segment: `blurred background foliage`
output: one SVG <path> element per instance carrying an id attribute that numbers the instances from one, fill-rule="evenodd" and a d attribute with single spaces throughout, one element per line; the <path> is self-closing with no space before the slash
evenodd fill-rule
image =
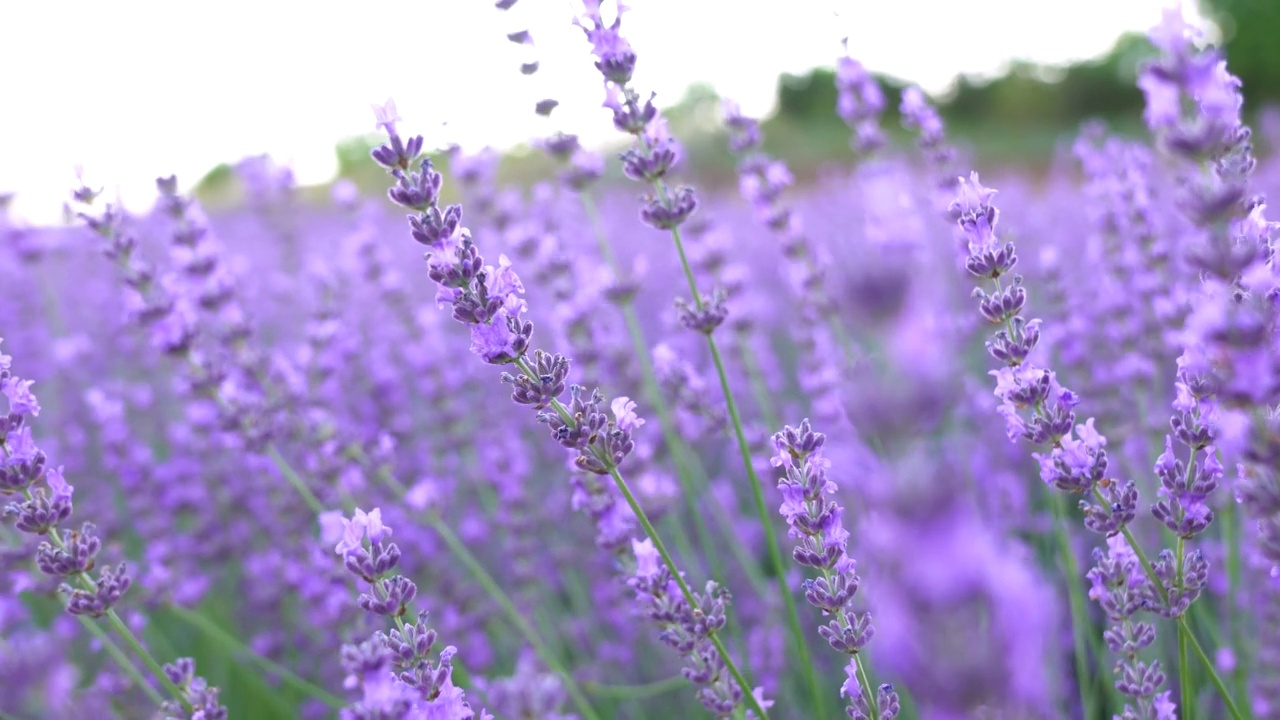
<path id="1" fill-rule="evenodd" d="M 947 94 L 934 98 L 953 138 L 971 149 L 976 162 L 985 167 L 1014 164 L 1033 168 L 1047 166 L 1063 139 L 1072 137 L 1085 119 L 1102 118 L 1113 131 L 1123 134 L 1145 134 L 1141 116 L 1144 100 L 1135 83 L 1138 66 L 1153 50 L 1142 34 L 1123 35 L 1106 55 L 1068 66 L 1048 66 L 1014 60 L 998 77 L 961 77 Z M 853 161 L 848 129 L 835 114 L 836 92 L 832 68 L 816 68 L 803 75 L 784 75 L 777 80 L 775 113 L 763 123 L 766 150 L 787 162 L 800 180 L 813 179 L 829 166 Z M 1221 38 L 1211 38 L 1224 46 L 1232 71 L 1243 80 L 1247 114 L 1280 103 L 1280 0 L 1200 0 L 1200 12 L 1218 27 Z M 726 137 L 720 126 L 720 98 L 711 86 L 695 83 L 678 103 L 663 110 L 687 151 L 683 175 L 701 184 L 721 186 L 735 182 L 734 160 L 726 147 Z M 380 192 L 386 181 L 368 155 L 379 139 L 372 135 L 344 140 L 337 145 L 339 175 L 367 191 Z M 506 152 L 499 172 L 506 182 L 529 183 L 552 176 L 555 168 L 539 151 L 523 146 Z M 205 176 L 196 191 L 206 203 L 235 202 L 242 192 L 231 166 L 219 166 Z M 896 142 L 911 142 L 898 128 L 897 107 L 905 83 L 893 77 L 877 76 L 886 96 L 885 125 Z M 304 189 L 318 201 L 327 199 L 329 187 Z M 448 187 L 447 158 L 440 156 L 437 163 L 445 173 Z"/>

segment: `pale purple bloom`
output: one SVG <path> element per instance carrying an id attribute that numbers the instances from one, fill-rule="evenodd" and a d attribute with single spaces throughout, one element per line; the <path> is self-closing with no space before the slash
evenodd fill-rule
<path id="1" fill-rule="evenodd" d="M 637 415 L 636 410 L 637 404 L 629 398 L 625 396 L 620 396 L 612 400 L 611 405 L 611 409 L 615 416 L 618 427 L 624 430 L 633 430 L 643 425 L 645 421 Z"/>

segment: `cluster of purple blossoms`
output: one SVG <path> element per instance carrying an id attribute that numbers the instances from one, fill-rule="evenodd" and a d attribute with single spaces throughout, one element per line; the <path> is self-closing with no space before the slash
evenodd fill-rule
<path id="1" fill-rule="evenodd" d="M 59 592 L 66 597 L 66 613 L 92 619 L 108 617 L 119 632 L 131 632 L 113 609 L 133 584 L 125 564 L 98 566 L 97 559 L 103 544 L 92 523 L 84 521 L 78 531 L 59 527 L 73 513 L 73 488 L 64 478 L 62 468 L 51 466 L 45 453 L 36 445 L 29 421 L 40 414 L 40 403 L 31 390 L 32 382 L 12 373 L 12 357 L 0 352 L 0 393 L 7 399 L 7 412 L 0 417 L 0 494 L 19 497 L 3 506 L 3 516 L 18 532 L 43 538 L 36 549 L 35 560 L 40 572 L 60 582 Z M 164 668 L 164 678 L 180 696 L 165 702 L 160 709 L 166 717 L 178 720 L 225 720 L 227 710 L 218 703 L 219 690 L 195 675 L 194 660 L 183 658 Z M 143 659 L 155 665 L 148 655 Z"/>
<path id="2" fill-rule="evenodd" d="M 710 640 L 712 635 L 723 628 L 727 622 L 726 609 L 729 597 L 726 590 L 713 581 L 708 581 L 703 593 L 694 593 L 692 604 L 683 594 L 650 539 L 631 541 L 635 558 L 635 573 L 628 581 L 642 607 L 642 612 L 662 629 L 660 640 L 678 652 L 685 660 L 682 675 L 699 688 L 697 695 L 703 706 L 717 717 L 730 717 L 743 701 L 742 690 L 728 671 L 722 657 Z M 761 689 L 756 689 L 756 700 L 767 709 L 772 703 L 764 700 Z"/>
<path id="3" fill-rule="evenodd" d="M 636 138 L 636 145 L 622 155 L 623 172 L 634 181 L 656 183 L 679 161 L 680 150 L 653 102 L 654 96 L 644 99 L 629 85 L 638 57 L 619 31 L 626 6 L 618 5 L 614 21 L 608 25 L 604 22 L 600 0 L 587 0 L 583 13 L 575 22 L 583 29 L 597 59 L 595 64 L 605 81 L 606 98 L 604 106 L 612 111 L 614 128 Z M 646 197 L 640 216 L 646 223 L 659 230 L 678 229 L 696 210 L 698 203 L 693 188 L 680 186 Z"/>
<path id="4" fill-rule="evenodd" d="M 1276 276 L 1274 249 L 1280 225 L 1267 219 L 1265 197 L 1254 193 L 1249 181 L 1256 167 L 1251 129 L 1242 122 L 1241 82 L 1229 72 L 1220 51 L 1198 47 L 1196 34 L 1174 7 L 1150 36 L 1160 54 L 1141 69 L 1138 83 L 1146 98 L 1145 120 L 1165 150 L 1181 163 L 1179 208 L 1197 229 L 1200 243 L 1188 252 L 1188 262 L 1203 280 L 1184 329 L 1187 353 L 1181 361 L 1177 408 L 1185 418 L 1173 434 L 1193 452 L 1214 447 L 1239 463 L 1240 477 L 1234 494 L 1254 524 L 1262 574 L 1257 591 L 1261 619 L 1259 663 L 1275 668 L 1280 656 L 1280 522 L 1280 474 L 1275 469 L 1280 450 L 1277 432 L 1280 420 L 1274 410 L 1280 400 L 1280 348 L 1275 331 L 1280 283 Z M 1221 465 L 1207 457 L 1197 466 L 1189 457 L 1184 476 L 1169 487 L 1162 474 L 1162 493 L 1177 500 L 1160 513 L 1185 531 L 1200 532 L 1212 517 L 1202 500 L 1222 476 Z M 1254 710 L 1264 716 L 1280 712 L 1280 681 L 1273 672 L 1254 679 Z"/>
<path id="5" fill-rule="evenodd" d="M 1176 706 L 1170 698 L 1170 692 L 1159 690 L 1165 684 L 1166 676 L 1158 660 L 1148 663 L 1139 655 L 1156 641 L 1155 627 L 1150 623 L 1133 619 L 1137 614 L 1158 602 L 1138 558 L 1123 536 L 1117 534 L 1107 538 L 1107 549 L 1094 548 L 1094 565 L 1086 574 L 1090 583 L 1089 598 L 1099 603 L 1111 624 L 1103 635 L 1108 648 L 1120 657 L 1116 669 L 1116 688 L 1125 695 L 1135 699 L 1138 706 L 1126 706 L 1124 718 L 1159 720 L 1176 720 Z"/>
<path id="6" fill-rule="evenodd" d="M 97 557 L 103 545 L 92 523 L 84 522 L 78 531 L 59 527 L 72 513 L 74 488 L 65 481 L 61 467 L 49 466 L 46 454 L 36 445 L 29 421 L 40 414 L 40 403 L 30 389 L 33 383 L 12 373 L 10 356 L 0 353 L 0 392 L 7 398 L 8 410 L 0 419 L 0 492 L 19 498 L 4 505 L 4 516 L 22 533 L 45 538 L 36 550 L 36 565 L 44 575 L 64 581 L 59 590 L 67 597 L 66 612 L 100 619 L 109 611 L 131 587 L 132 581 L 125 564 L 98 566 Z"/>
<path id="7" fill-rule="evenodd" d="M 1059 384 L 1053 371 L 1036 365 L 1032 357 L 1040 339 L 1040 320 L 1026 320 L 1022 314 L 1027 299 L 1021 277 L 1011 272 L 1018 260 L 1013 242 L 1001 242 L 995 234 L 1000 211 L 991 203 L 996 191 L 982 186 L 975 172 L 971 178 L 960 178 L 958 196 L 948 210 L 963 234 L 969 252 L 964 266 L 980 285 L 974 291 L 982 318 L 1000 327 L 986 344 L 987 353 L 1003 366 L 992 372 L 1009 439 L 1052 448 L 1047 454 L 1032 453 L 1039 464 L 1041 479 L 1048 485 L 1080 497 L 1079 503 L 1087 529 L 1110 538 L 1122 535 L 1123 547 L 1131 553 L 1134 541 L 1128 527 L 1138 514 L 1138 491 L 1134 481 L 1115 478 L 1110 471 L 1105 437 L 1095 429 L 1093 418 L 1077 425 L 1075 410 L 1080 398 Z M 1102 603 L 1113 626 L 1107 633 L 1108 646 L 1121 657 L 1116 668 L 1116 688 L 1137 702 L 1125 710 L 1134 717 L 1149 717 L 1167 702 L 1167 696 L 1157 694 L 1165 679 L 1157 660 L 1147 665 L 1137 655 L 1155 641 L 1155 626 L 1133 618 L 1141 610 L 1155 610 L 1171 617 L 1179 617 L 1207 577 L 1207 565 L 1198 551 L 1184 557 L 1164 550 L 1152 576 L 1116 575 L 1125 562 L 1115 541 L 1106 553 L 1095 551 L 1096 570 L 1107 582 L 1095 580 L 1093 598 Z M 1104 594 L 1103 589 L 1114 590 L 1115 596 Z M 980 286 L 989 281 L 990 291 Z M 1182 593 L 1183 586 L 1196 588 Z"/>
<path id="8" fill-rule="evenodd" d="M 770 462 L 785 471 L 777 486 L 784 500 L 780 510 L 790 528 L 789 536 L 798 542 L 792 554 L 798 565 L 817 570 L 821 577 L 804 580 L 804 597 L 829 620 L 818 631 L 834 650 L 851 656 L 845 669 L 847 678 L 840 692 L 850 699 L 845 713 L 855 720 L 888 720 L 899 715 L 899 699 L 892 685 L 881 685 L 873 698 L 866 686 L 867 678 L 860 654 L 875 634 L 870 614 L 854 610 L 854 599 L 860 583 L 855 561 L 847 553 L 848 532 L 843 523 L 844 508 L 831 497 L 839 488 L 826 475 L 831 462 L 822 455 L 827 436 L 813 431 L 807 418 L 796 429 L 789 426 L 772 436 L 776 453 Z"/>
<path id="9" fill-rule="evenodd" d="M 434 661 L 430 656 L 437 640 L 437 632 L 427 625 L 426 613 L 419 613 L 413 623 L 403 620 L 417 595 L 417 586 L 409 579 L 393 572 L 399 563 L 402 554 L 396 544 L 388 541 L 393 531 L 383 523 L 380 508 L 367 513 L 357 508 L 350 520 L 335 512 L 321 515 L 322 541 L 338 540 L 335 549 L 349 573 L 369 584 L 369 590 L 358 595 L 358 605 L 372 616 L 391 619 L 397 627 L 388 632 L 376 631 L 372 637 L 360 643 L 343 645 L 342 664 L 348 675 L 347 689 L 362 691 L 361 699 L 343 710 L 343 720 L 377 720 L 383 718 L 401 718 L 407 720 L 470 720 L 476 716 L 465 698 L 465 692 L 452 683 L 453 659 L 458 651 L 452 646 L 445 647 Z M 482 711 L 480 719 L 492 717 Z"/>
<path id="10" fill-rule="evenodd" d="M 372 156 L 397 182 L 388 195 L 395 203 L 415 212 L 409 219 L 413 239 L 428 247 L 429 276 L 438 284 L 437 301 L 441 307 L 452 307 L 452 318 L 472 328 L 472 351 L 489 364 L 514 364 L 522 371 L 518 375 L 503 373 L 502 379 L 513 386 L 512 401 L 539 410 L 538 420 L 546 425 L 557 443 L 574 454 L 574 508 L 585 510 L 597 528 L 597 544 L 614 556 L 621 556 L 632 536 L 637 518 L 645 525 L 651 542 L 655 539 L 617 468 L 636 447 L 631 433 L 645 422 L 636 413 L 636 404 L 627 397 L 615 397 L 606 408 L 604 395 L 597 389 L 587 394 L 584 387 L 568 384 L 569 362 L 564 356 L 530 349 L 533 324 L 520 316 L 528 307 L 521 296 L 525 290 L 504 255 L 497 269 L 486 265 L 462 222 L 462 208 L 455 204 L 441 211 L 437 203 L 442 180 L 423 153 L 421 135 L 404 142 L 395 130 L 398 117 L 392 102 L 375 108 L 379 127 L 388 133 L 389 142 L 373 150 Z M 730 668 L 735 689 L 730 691 L 715 668 L 707 665 L 707 653 L 690 656 L 690 677 L 710 684 L 699 697 L 720 707 L 742 704 L 745 679 L 735 672 L 723 646 L 714 637 L 715 628 L 707 628 L 703 637 L 709 640 L 722 667 Z M 691 606 L 702 604 L 681 578 L 677 582 L 683 601 Z M 620 491 L 627 498 L 629 509 L 617 501 Z M 605 482 L 603 476 L 612 476 L 618 492 Z M 760 708 L 762 701 L 753 696 L 748 703 Z"/>

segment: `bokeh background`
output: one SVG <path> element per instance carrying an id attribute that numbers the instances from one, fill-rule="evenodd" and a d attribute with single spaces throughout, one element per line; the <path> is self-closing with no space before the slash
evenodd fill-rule
<path id="1" fill-rule="evenodd" d="M 91 184 L 108 187 L 133 207 L 152 201 L 155 175 L 174 173 L 209 206 L 237 200 L 236 160 L 267 153 L 320 201 L 338 176 L 378 191 L 383 180 L 366 153 L 375 137 L 368 105 L 393 95 L 403 116 L 440 148 L 455 143 L 471 152 L 490 145 L 504 152 L 503 179 L 546 177 L 545 158 L 528 143 L 557 129 L 578 134 L 589 146 L 606 147 L 617 138 L 600 113 L 598 79 L 582 58 L 588 49 L 580 31 L 569 24 L 573 6 L 561 0 L 522 2 L 505 15 L 486 2 L 418 0 L 338 5 L 235 1 L 215 3 L 75 2 L 16 3 L 6 7 L 0 47 L 7 110 L 0 121 L 0 192 L 23 191 L 12 200 L 14 212 L 31 221 L 56 221 L 79 164 Z M 1139 133 L 1142 99 L 1134 84 L 1135 66 L 1150 48 L 1141 35 L 1158 21 L 1163 0 L 1024 2 L 1020 0 L 792 2 L 782 9 L 753 11 L 733 1 L 642 0 L 628 16 L 629 35 L 642 56 L 636 82 L 653 90 L 691 157 L 687 166 L 701 184 L 733 180 L 733 166 L 719 130 L 718 97 L 734 98 L 750 116 L 764 117 L 768 151 L 786 160 L 802 181 L 850 157 L 846 130 L 835 114 L 831 63 L 845 37 L 853 54 L 878 76 L 890 99 L 886 126 L 893 128 L 897 94 L 905 84 L 919 84 L 934 96 L 957 143 L 970 146 L 981 164 L 1048 165 L 1058 144 L 1088 117 L 1104 118 L 1115 131 Z M 1231 68 L 1243 80 L 1251 114 L 1280 99 L 1280 4 L 1264 0 L 1205 0 L 1184 9 L 1225 45 Z M 548 96 L 561 102 L 545 125 L 523 109 Z M 536 47 L 511 44 L 499 28 L 529 29 Z M 543 66 L 534 78 L 521 77 L 512 68 L 533 55 Z M 450 57 L 447 67 L 424 58 Z"/>
<path id="2" fill-rule="evenodd" d="M 288 495 L 265 457 L 199 442 L 213 413 L 186 420 L 176 365 L 147 346 L 147 333 L 123 324 L 120 299 L 131 297 L 85 227 L 27 232 L 29 224 L 73 222 L 64 204 L 81 181 L 128 208 L 147 255 L 187 274 L 204 257 L 176 244 L 175 218 L 151 210 L 158 176 L 173 174 L 207 212 L 223 274 L 174 292 L 235 298 L 201 342 L 234 337 L 246 377 L 269 351 L 282 368 L 312 367 L 321 379 L 282 449 L 335 505 L 348 490 L 366 507 L 382 506 L 408 552 L 401 568 L 418 583 L 443 637 L 463 648 L 468 693 L 512 672 L 521 640 L 499 627 L 492 604 L 448 556 L 418 510 L 441 507 L 487 568 L 553 608 L 535 619 L 566 665 L 608 703 L 606 717 L 688 717 L 696 705 L 668 653 L 633 614 L 587 611 L 623 607 L 611 555 L 587 552 L 594 530 L 574 516 L 561 458 L 529 417 L 511 411 L 490 367 L 466 361 L 468 336 L 437 310 L 400 210 L 384 201 L 388 180 L 368 156 L 378 139 L 369 105 L 394 97 L 406 131 L 426 135 L 444 170 L 447 202 L 461 195 L 491 263 L 504 251 L 520 261 L 542 342 L 571 351 L 577 379 L 638 397 L 645 389 L 633 344 L 665 358 L 693 456 L 705 460 L 705 494 L 679 491 L 666 471 L 675 450 L 637 452 L 628 465 L 645 505 L 676 531 L 716 511 L 718 560 L 680 549 L 692 577 L 726 576 L 742 632 L 734 647 L 778 679 L 779 717 L 803 717 L 798 676 L 789 679 L 779 594 L 751 585 L 789 572 L 763 558 L 761 525 L 744 510 L 739 460 L 727 442 L 704 345 L 678 323 L 670 301 L 687 291 L 673 253 L 636 219 L 638 185 L 616 182 L 599 193 L 600 236 L 617 247 L 617 268 L 596 255 L 593 209 L 543 182 L 557 173 L 531 141 L 563 130 L 610 154 L 622 150 L 570 2 L 523 0 L 504 14 L 491 1 L 421 0 L 329 6 L 230 0 L 215 4 L 38 2 L 6 7 L 0 29 L 0 67 L 6 68 L 0 156 L 0 210 L 0 239 L 15 250 L 0 263 L 0 313 L 7 345 L 40 390 L 49 447 L 86 481 L 76 499 L 88 513 L 115 507 L 113 458 L 94 454 L 97 434 L 148 438 L 145 488 L 128 514 L 105 512 L 102 526 L 148 567 L 138 585 L 242 639 L 250 654 L 160 609 L 145 638 L 166 658 L 192 655 L 238 718 L 270 701 L 288 718 L 316 698 L 269 684 L 248 656 L 283 663 L 332 692 L 343 686 L 335 648 L 363 633 L 351 610 L 352 583 L 310 536 L 315 514 Z M 1072 654 L 1064 587 L 1083 578 L 1084 567 L 1057 571 L 1050 508 L 1025 446 L 1010 445 L 996 414 L 968 281 L 949 260 L 955 230 L 927 213 L 930 184 L 895 115 L 902 88 L 919 83 L 938 104 L 963 160 L 1001 193 L 1002 233 L 1018 241 L 1034 305 L 1064 384 L 1080 391 L 1111 436 L 1114 462 L 1154 497 L 1153 462 L 1172 390 L 1178 345 L 1164 340 L 1199 276 L 1168 260 L 1199 240 L 1175 207 L 1177 175 L 1134 146 L 1071 144 L 1090 117 L 1148 144 L 1135 74 L 1163 0 L 769 3 L 635 0 L 624 31 L 640 57 L 635 86 L 653 90 L 685 152 L 679 180 L 698 186 L 706 225 L 688 231 L 699 275 L 718 276 L 759 334 L 736 339 L 734 386 L 748 412 L 752 459 L 768 471 L 769 406 L 793 423 L 805 413 L 847 414 L 879 454 L 874 464 L 842 423 L 827 424 L 851 520 L 878 627 L 883 673 L 921 699 L 1077 708 L 1069 717 L 1111 717 L 1072 697 L 1076 685 L 1118 711 L 1101 649 Z M 1267 0 L 1221 0 L 1190 9 L 1242 78 L 1261 155 L 1280 134 L 1280 9 Z M 778 243 L 741 198 L 720 110 L 722 97 L 763 118 L 767 151 L 787 162 L 802 186 L 792 196 L 817 249 L 806 261 L 779 262 Z M 855 165 L 848 127 L 837 117 L 832 65 L 843 45 L 875 73 L 887 97 L 884 126 L 904 163 Z M 1253 614 L 1231 612 L 1238 594 L 1270 598 L 1235 564 L 1197 609 L 1238 698 L 1252 677 L 1249 656 L 1267 649 Z M 869 352 L 843 366 L 781 299 L 814 267 L 825 271 L 834 328 L 856 327 Z M 57 697 L 50 668 L 76 664 L 60 634 L 32 632 L 38 692 Z M 1156 200 L 1138 220 L 1098 201 L 1099 193 L 1138 182 Z M 639 279 L 637 343 L 606 302 Z M 170 567 L 220 571 L 204 586 L 172 592 Z M 833 704 L 842 670 L 829 652 L 815 661 Z M 391 494 L 367 481 L 387 466 L 415 484 Z M 24 630 L 57 629 L 57 607 L 35 604 Z M 1242 520 L 1207 550 L 1228 567 Z M 1107 222 L 1132 222 L 1143 247 L 1122 247 Z M 1274 196 L 1280 174 L 1264 161 L 1254 183 Z M 1012 693 L 1009 668 L 1050 678 Z M 499 157 L 500 194 L 488 181 L 484 146 Z M 1073 531 L 1081 563 L 1100 539 Z M 202 532 L 219 541 L 196 553 L 179 550 Z M 532 111 L 546 97 L 560 102 L 548 121 Z M 1211 693 L 1198 692 L 1202 719 L 1219 708 Z M 317 424 L 311 418 L 335 417 L 342 443 Z M 1089 630 L 1101 637 L 1102 611 L 1090 605 Z M 95 667 L 69 674 L 109 686 Z M 1093 657 L 1102 675 L 1066 667 Z M 219 510 L 177 515 L 165 503 Z M 1192 673 L 1182 686 L 1207 689 L 1205 673 Z M 224 558 L 252 552 L 244 573 Z M 540 72 L 522 77 L 517 67 L 536 58 Z M 1174 312 L 1129 312 L 1164 301 Z M 985 618 L 1018 618 L 988 633 Z M 502 543 L 489 543 L 491 525 L 504 523 Z M 207 482 L 178 485 L 196 467 Z M 533 46 L 504 37 L 528 29 Z M 1144 513 L 1144 540 L 1160 531 Z M 53 706 L 24 696 L 20 708 Z"/>

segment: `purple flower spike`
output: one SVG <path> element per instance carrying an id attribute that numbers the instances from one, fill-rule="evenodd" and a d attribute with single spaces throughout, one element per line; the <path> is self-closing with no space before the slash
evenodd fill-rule
<path id="1" fill-rule="evenodd" d="M 796 428 L 786 426 L 772 437 L 776 453 L 771 460 L 772 466 L 784 469 L 778 487 L 784 499 L 780 512 L 790 527 L 789 536 L 798 541 L 792 556 L 799 565 L 820 571 L 820 577 L 804 580 L 805 599 L 830 620 L 818 630 L 834 650 L 852 656 L 846 669 L 848 677 L 840 692 L 850 700 L 845 713 L 856 720 L 888 720 L 898 715 L 898 698 L 891 685 L 881 686 L 874 698 L 865 693 L 856 676 L 860 662 L 858 654 L 874 636 L 870 613 L 856 611 L 853 602 L 860 583 L 855 561 L 845 552 L 849 535 L 842 522 L 843 507 L 830 497 L 839 489 L 826 475 L 831 463 L 821 454 L 827 437 L 813 430 L 807 418 Z"/>
<path id="2" fill-rule="evenodd" d="M 429 659 L 437 638 L 436 631 L 426 625 L 426 613 L 420 613 L 415 622 L 404 622 L 417 593 L 417 586 L 405 576 L 392 574 L 402 555 L 394 543 L 383 542 L 392 535 L 391 528 L 383 524 L 381 508 L 366 512 L 357 508 L 351 518 L 340 517 L 341 537 L 333 552 L 342 556 L 347 570 L 370 585 L 370 590 L 359 595 L 357 604 L 374 617 L 392 619 L 397 627 L 389 632 L 377 631 L 367 641 L 342 647 L 342 664 L 348 675 L 348 687 L 360 687 L 364 696 L 344 710 L 344 718 L 416 717 L 470 720 L 476 716 L 465 699 L 463 691 L 452 684 L 452 660 L 457 650 L 450 646 L 441 651 L 436 661 Z M 337 533 L 335 518 L 326 513 L 321 530 L 331 537 Z"/>

